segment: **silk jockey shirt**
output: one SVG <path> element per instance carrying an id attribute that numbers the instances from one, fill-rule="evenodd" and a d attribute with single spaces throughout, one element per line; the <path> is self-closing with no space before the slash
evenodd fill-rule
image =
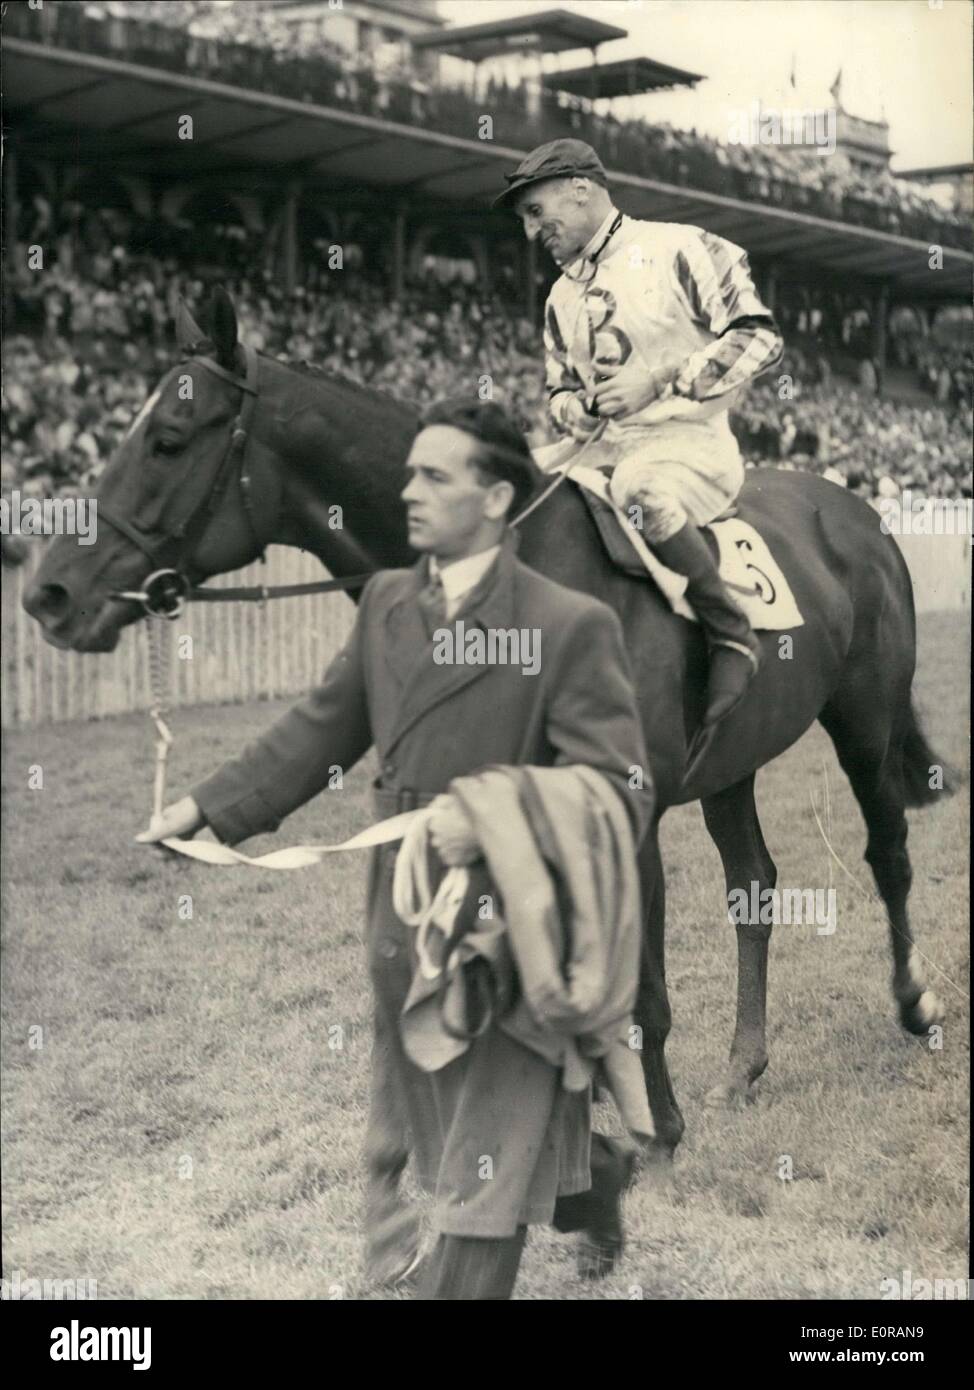
<path id="1" fill-rule="evenodd" d="M 432 580 L 438 575 L 443 587 L 445 602 L 445 618 L 449 620 L 459 609 L 463 598 L 477 586 L 484 577 L 500 551 L 500 544 L 483 551 L 449 563 L 438 562 L 431 554 L 429 564 L 429 575 Z"/>
<path id="2" fill-rule="evenodd" d="M 684 462 L 703 472 L 724 468 L 740 456 L 726 413 L 749 381 L 781 358 L 782 342 L 771 314 L 757 294 L 742 247 L 694 226 L 634 220 L 613 209 L 577 260 L 565 268 L 551 290 L 545 309 L 546 382 L 551 416 L 560 427 L 570 430 L 590 404 L 596 386 L 616 376 L 640 380 L 664 366 L 678 371 L 674 382 L 659 399 L 636 413 L 611 419 L 599 444 L 600 462 L 615 463 L 636 451 L 644 461 Z M 619 226 L 605 242 L 617 218 Z"/>

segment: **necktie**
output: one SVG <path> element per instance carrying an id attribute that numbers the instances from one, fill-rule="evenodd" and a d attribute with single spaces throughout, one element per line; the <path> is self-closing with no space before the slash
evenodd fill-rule
<path id="1" fill-rule="evenodd" d="M 447 606 L 445 591 L 440 574 L 436 572 L 430 576 L 426 584 L 418 595 L 418 601 L 427 626 L 431 633 L 445 622 L 446 618 Z"/>

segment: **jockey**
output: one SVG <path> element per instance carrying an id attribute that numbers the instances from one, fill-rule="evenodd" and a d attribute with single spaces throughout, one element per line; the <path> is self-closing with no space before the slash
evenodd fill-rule
<path id="1" fill-rule="evenodd" d="M 733 505 L 744 479 L 744 466 L 726 414 L 748 382 L 780 359 L 783 344 L 771 314 L 758 297 L 741 247 L 694 226 L 636 220 L 618 212 L 609 195 L 605 170 L 596 152 L 584 142 L 563 138 L 536 148 L 507 179 L 509 186 L 494 203 L 514 208 L 530 242 L 539 239 L 563 270 L 546 303 L 544 333 L 549 410 L 556 425 L 582 442 L 602 427 L 592 463 L 613 468 L 610 493 L 666 565 L 688 579 L 686 594 L 704 629 L 711 657 L 704 731 L 735 708 L 757 670 L 761 651 L 747 618 L 727 592 L 700 529 Z"/>

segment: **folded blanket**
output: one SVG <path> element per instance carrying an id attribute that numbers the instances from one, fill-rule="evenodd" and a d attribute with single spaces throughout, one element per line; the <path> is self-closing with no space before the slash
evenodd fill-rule
<path id="1" fill-rule="evenodd" d="M 450 869 L 431 893 L 425 818 L 417 821 L 405 838 L 397 862 L 393 898 L 398 915 L 415 926 L 417 965 L 401 1023 L 405 1049 L 417 1066 L 433 1072 L 463 1053 L 471 1038 L 494 1024 L 560 1068 L 565 1089 L 584 1090 L 600 1063 L 628 1128 L 642 1137 L 653 1133 L 632 1010 L 638 981 L 641 923 L 639 887 L 631 825 L 619 794 L 604 775 L 588 767 L 495 767 L 452 781 L 450 788 L 472 821 L 484 862 L 468 870 Z"/>

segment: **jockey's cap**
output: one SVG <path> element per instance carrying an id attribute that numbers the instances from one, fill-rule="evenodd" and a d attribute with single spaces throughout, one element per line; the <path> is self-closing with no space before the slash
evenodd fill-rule
<path id="1" fill-rule="evenodd" d="M 493 207 L 510 206 L 512 198 L 525 187 L 548 179 L 570 177 L 587 177 L 607 187 L 608 179 L 603 165 L 596 151 L 587 143 L 579 140 L 562 138 L 544 144 L 536 148 L 525 157 L 514 173 L 505 175 L 508 186 L 492 203 Z"/>

